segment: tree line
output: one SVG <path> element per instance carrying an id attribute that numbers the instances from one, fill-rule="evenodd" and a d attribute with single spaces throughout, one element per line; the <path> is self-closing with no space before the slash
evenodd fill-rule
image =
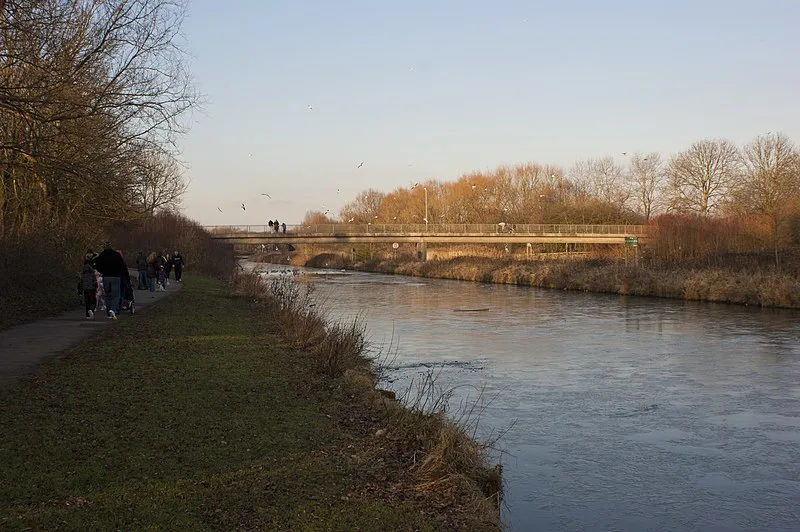
<path id="1" fill-rule="evenodd" d="M 187 112 L 199 103 L 180 45 L 179 33 L 186 7 L 180 0 L 0 0 L 0 239 L 24 237 L 40 229 L 70 233 L 116 221 L 141 219 L 153 215 L 157 210 L 177 206 L 187 184 L 177 154 L 176 139 L 185 129 Z"/>
<path id="2" fill-rule="evenodd" d="M 567 171 L 558 166 L 534 163 L 500 167 L 491 172 L 470 172 L 448 182 L 431 179 L 386 193 L 375 189 L 366 190 L 344 206 L 335 220 L 313 210 L 306 214 L 305 223 L 332 221 L 360 223 L 425 223 L 426 215 L 428 223 L 593 223 L 646 223 L 659 214 L 691 214 L 699 216 L 760 215 L 779 221 L 800 212 L 800 151 L 788 137 L 781 133 L 768 133 L 739 148 L 726 139 L 698 140 L 687 149 L 667 158 L 656 152 L 631 154 L 624 165 L 611 156 L 581 160 Z"/>

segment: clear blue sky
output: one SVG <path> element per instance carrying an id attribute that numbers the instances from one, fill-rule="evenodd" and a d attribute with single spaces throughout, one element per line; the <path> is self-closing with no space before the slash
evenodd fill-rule
<path id="1" fill-rule="evenodd" d="M 264 224 L 269 218 L 297 224 L 308 210 L 330 209 L 332 214 L 368 187 L 387 192 L 425 178 L 451 182 L 466 172 L 532 161 L 570 166 L 579 158 L 612 155 L 625 162 L 621 152 L 656 151 L 668 156 L 703 138 L 725 137 L 740 144 L 769 131 L 781 131 L 800 143 L 800 2 L 792 1 L 517 1 L 398 1 L 192 0 L 184 30 L 196 84 L 208 101 L 181 145 L 191 181 L 184 205 L 185 214 L 205 224 Z"/>

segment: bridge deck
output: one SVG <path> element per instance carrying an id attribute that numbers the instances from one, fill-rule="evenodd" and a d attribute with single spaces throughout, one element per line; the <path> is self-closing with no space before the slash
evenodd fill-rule
<path id="1" fill-rule="evenodd" d="M 564 243 L 624 244 L 627 238 L 635 237 L 640 240 L 646 240 L 649 226 L 633 225 L 532 224 L 368 224 L 328 224 L 287 226 L 285 233 L 266 226 L 207 226 L 213 237 L 235 243 L 252 244 L 286 243 L 299 244 L 332 244 L 386 242 L 413 243 Z"/>

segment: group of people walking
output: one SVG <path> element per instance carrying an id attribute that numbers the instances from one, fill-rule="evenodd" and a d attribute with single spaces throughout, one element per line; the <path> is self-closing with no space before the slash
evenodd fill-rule
<path id="1" fill-rule="evenodd" d="M 109 319 L 116 319 L 121 310 L 133 310 L 134 301 L 133 284 L 122 250 L 112 248 L 110 242 L 106 242 L 102 251 L 98 254 L 89 249 L 84 257 L 83 267 L 78 289 L 84 300 L 86 319 L 93 319 L 96 311 L 105 311 Z M 141 250 L 136 258 L 138 274 L 137 284 L 140 290 L 163 291 L 169 284 L 170 273 L 174 270 L 176 281 L 181 282 L 185 263 L 182 255 L 177 250 L 172 254 L 151 252 L 147 257 Z"/>
<path id="2" fill-rule="evenodd" d="M 284 223 L 280 223 L 277 219 L 275 220 L 269 220 L 268 222 L 268 226 L 276 232 L 276 233 L 281 232 L 285 234 L 286 232 L 286 224 Z"/>
<path id="3" fill-rule="evenodd" d="M 182 282 L 182 275 L 185 264 L 184 258 L 180 252 L 176 250 L 171 256 L 165 250 L 161 253 L 152 252 L 145 257 L 144 251 L 140 251 L 136 259 L 137 270 L 138 274 L 138 284 L 140 290 L 160 291 L 164 291 L 169 284 L 171 275 L 174 269 L 174 274 L 176 282 Z"/>

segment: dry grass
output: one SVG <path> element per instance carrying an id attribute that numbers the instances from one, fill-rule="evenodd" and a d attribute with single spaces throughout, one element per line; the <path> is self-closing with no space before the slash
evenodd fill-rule
<path id="1" fill-rule="evenodd" d="M 494 449 L 501 435 L 485 440 L 478 439 L 476 432 L 483 412 L 488 403 L 482 390 L 478 390 L 474 398 L 467 396 L 455 412 L 449 411 L 456 388 L 441 388 L 438 384 L 440 371 L 432 369 L 412 380 L 398 401 L 382 399 L 381 404 L 385 411 L 392 431 L 389 437 L 397 441 L 402 441 L 404 446 L 412 451 L 408 477 L 415 491 L 426 493 L 433 492 L 442 500 L 461 501 L 476 508 L 489 506 L 498 508 L 502 499 L 502 465 L 490 466 L 489 452 Z"/>
<path id="2" fill-rule="evenodd" d="M 392 490 L 410 493 L 442 508 L 458 508 L 463 512 L 488 517 L 491 528 L 499 525 L 499 504 L 502 492 L 502 467 L 489 465 L 488 453 L 497 441 L 478 442 L 476 430 L 484 405 L 482 392 L 474 401 L 466 401 L 454 416 L 448 411 L 454 390 L 441 390 L 437 385 L 437 374 L 432 372 L 414 381 L 398 400 L 389 393 L 377 390 L 375 386 L 386 362 L 392 359 L 391 344 L 387 350 L 372 350 L 365 338 L 365 326 L 360 316 L 348 322 L 328 323 L 321 304 L 314 298 L 313 287 L 285 279 L 264 281 L 255 274 L 238 274 L 234 280 L 234 288 L 240 294 L 260 301 L 268 314 L 284 316 L 277 319 L 279 334 L 290 346 L 310 352 L 317 358 L 319 371 L 334 380 L 332 385 L 348 390 L 353 401 L 359 402 L 382 420 L 386 427 L 372 438 L 379 451 L 372 444 L 361 451 L 366 460 L 377 460 L 394 465 Z"/>
<path id="3" fill-rule="evenodd" d="M 650 262 L 641 257 L 638 267 L 630 257 L 627 265 L 620 258 L 598 255 L 583 255 L 576 257 L 537 258 L 533 260 L 495 259 L 484 257 L 459 257 L 442 261 L 419 261 L 415 260 L 363 262 L 350 266 L 359 270 L 433 278 L 439 278 L 488 283 L 524 285 L 555 289 L 647 296 L 753 305 L 767 307 L 800 308 L 800 273 L 796 267 L 798 251 L 787 250 L 782 253 L 787 258 L 785 267 L 778 271 L 771 264 L 771 252 L 736 254 L 728 253 L 723 264 L 692 261 L 671 264 Z"/>

